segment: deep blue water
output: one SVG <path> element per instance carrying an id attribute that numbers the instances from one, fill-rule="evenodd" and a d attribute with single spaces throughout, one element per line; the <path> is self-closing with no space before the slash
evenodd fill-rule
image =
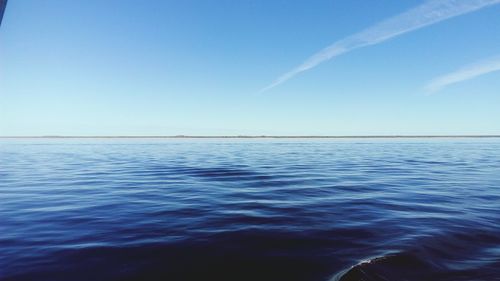
<path id="1" fill-rule="evenodd" d="M 433 280 L 500 280 L 500 139 L 296 140 L 157 140 L 25 139 L 0 141 L 0 280 L 261 280 L 265 281 L 382 280 L 428 281 Z"/>

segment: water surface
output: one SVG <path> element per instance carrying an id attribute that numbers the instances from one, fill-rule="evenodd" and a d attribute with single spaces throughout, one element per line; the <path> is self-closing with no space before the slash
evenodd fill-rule
<path id="1" fill-rule="evenodd" d="M 45 139 L 1 140 L 0 145 L 0 280 L 267 280 L 271 281 L 374 280 L 500 280 L 500 139 L 462 139 L 312 140 L 207 140 Z"/>

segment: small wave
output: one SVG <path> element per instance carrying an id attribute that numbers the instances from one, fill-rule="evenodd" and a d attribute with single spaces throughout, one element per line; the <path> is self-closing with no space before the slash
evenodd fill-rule
<path id="1" fill-rule="evenodd" d="M 484 281 L 499 280 L 499 268 L 500 263 L 499 256 L 500 251 L 498 246 L 500 242 L 497 232 L 491 232 L 483 230 L 468 230 L 466 231 L 452 232 L 435 236 L 429 236 L 414 240 L 412 247 L 402 251 L 368 259 L 340 272 L 331 278 L 330 281 L 450 281 Z"/>
<path id="2" fill-rule="evenodd" d="M 410 253 L 396 253 L 380 257 L 373 258 L 362 262 L 348 269 L 341 272 L 333 277 L 330 281 L 378 281 L 401 280 L 429 280 L 425 278 L 436 272 L 436 269 L 430 264 Z"/>

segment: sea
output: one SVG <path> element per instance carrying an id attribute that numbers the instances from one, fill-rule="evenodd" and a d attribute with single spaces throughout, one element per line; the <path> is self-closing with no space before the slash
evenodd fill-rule
<path id="1" fill-rule="evenodd" d="M 251 281 L 489 281 L 500 280 L 500 138 L 264 139 L 62 139 L 40 138 L 36 139 L 0 139 L 0 280 L 73 281 L 128 280 L 217 281 L 234 280 Z"/>

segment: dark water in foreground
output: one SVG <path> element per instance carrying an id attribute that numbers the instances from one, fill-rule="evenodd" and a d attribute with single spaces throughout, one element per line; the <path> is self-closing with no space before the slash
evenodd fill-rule
<path id="1" fill-rule="evenodd" d="M 351 140 L 251 140 L 0 140 L 0 280 L 268 280 L 272 281 L 375 280 L 500 280 L 500 140 L 449 139 L 439 140 Z"/>

